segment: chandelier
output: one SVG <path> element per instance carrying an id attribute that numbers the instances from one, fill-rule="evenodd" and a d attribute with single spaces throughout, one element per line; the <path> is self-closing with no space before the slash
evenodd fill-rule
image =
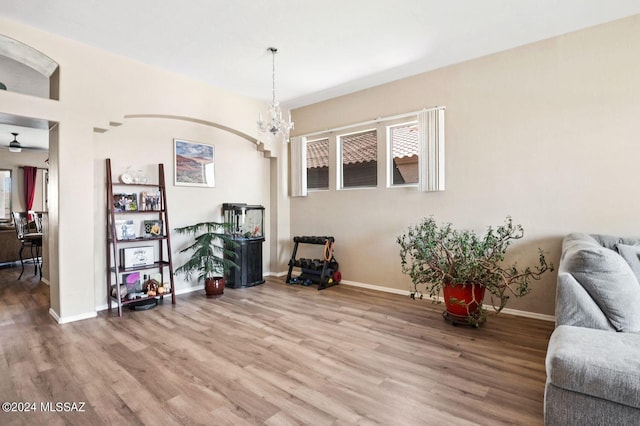
<path id="1" fill-rule="evenodd" d="M 269 132 L 274 137 L 282 137 L 284 142 L 288 143 L 290 130 L 294 128 L 294 124 L 291 120 L 291 115 L 289 111 L 288 115 L 288 119 L 284 119 L 279 103 L 276 101 L 275 86 L 275 55 L 277 52 L 277 48 L 273 47 L 269 47 L 267 50 L 271 52 L 272 56 L 272 103 L 269 110 L 270 118 L 265 121 L 261 112 L 259 114 L 259 118 L 257 123 L 259 131 L 263 133 Z"/>

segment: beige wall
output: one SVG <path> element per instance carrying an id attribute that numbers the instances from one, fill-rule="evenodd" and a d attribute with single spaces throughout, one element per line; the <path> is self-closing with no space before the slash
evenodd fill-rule
<path id="1" fill-rule="evenodd" d="M 113 157 L 118 166 L 143 165 L 163 161 L 172 180 L 172 140 L 177 137 L 216 144 L 217 177 L 220 183 L 215 189 L 171 188 L 172 228 L 208 216 L 224 201 L 241 201 L 268 204 L 270 199 L 268 178 L 270 164 L 254 146 L 244 139 L 202 124 L 169 120 L 124 119 L 126 115 L 145 114 L 174 115 L 213 122 L 256 138 L 255 118 L 266 106 L 259 102 L 130 60 L 8 20 L 0 19 L 2 33 L 44 53 L 60 65 L 59 102 L 6 91 L 0 91 L 0 113 L 44 119 L 59 123 L 55 130 L 55 140 L 50 145 L 50 195 L 51 313 L 62 322 L 95 316 L 96 307 L 104 304 L 105 273 L 103 240 L 104 200 L 104 157 Z M 241 172 L 245 165 L 248 172 L 237 181 L 223 177 L 225 172 Z M 265 150 L 276 156 L 281 147 L 269 145 L 267 140 Z M 118 127 L 111 126 L 110 122 L 123 123 Z M 270 270 L 269 262 L 265 261 L 265 269 Z M 102 135 L 93 130 L 108 131 Z"/>
<path id="2" fill-rule="evenodd" d="M 104 307 L 107 301 L 105 274 L 106 267 L 105 244 L 106 237 L 105 184 L 105 158 L 111 157 L 113 179 L 117 182 L 120 175 L 130 166 L 132 171 L 141 170 L 153 183 L 158 181 L 158 163 L 164 163 L 167 188 L 167 203 L 170 225 L 174 267 L 180 266 L 187 259 L 186 255 L 178 253 L 192 239 L 174 233 L 173 228 L 211 220 L 220 221 L 222 202 L 241 202 L 265 205 L 265 222 L 269 223 L 271 213 L 269 191 L 270 160 L 257 150 L 255 145 L 239 137 L 218 129 L 180 120 L 150 119 L 127 119 L 123 125 L 103 134 L 95 134 L 94 191 L 94 251 L 96 264 L 94 281 L 97 285 L 95 306 Z M 180 139 L 214 145 L 215 165 L 215 188 L 174 186 L 173 137 Z M 203 288 L 202 283 L 197 283 L 195 278 L 186 283 L 182 274 L 174 277 L 176 290 L 180 292 Z M 133 219 L 136 223 L 145 218 L 139 215 L 122 215 L 128 219 Z M 269 244 L 264 244 L 263 259 L 270 259 Z M 115 189 L 124 193 L 128 189 L 120 186 Z M 263 268 L 268 271 L 268 260 Z M 137 192 L 134 186 L 130 191 Z"/>
<path id="3" fill-rule="evenodd" d="M 292 111 L 297 135 L 437 105 L 446 105 L 446 192 L 420 193 L 410 188 L 385 189 L 383 174 L 378 189 L 318 192 L 291 200 L 291 235 L 335 235 L 336 253 L 345 280 L 403 290 L 409 289 L 409 279 L 401 274 L 396 236 L 425 216 L 434 215 L 438 221 L 452 222 L 458 226 L 482 231 L 486 226 L 500 224 L 508 214 L 525 227 L 525 239 L 514 246 L 509 259 L 525 265 L 535 261 L 537 247 L 544 248 L 557 266 L 562 237 L 572 231 L 629 235 L 639 235 L 637 213 L 640 209 L 638 193 L 640 146 L 638 139 L 640 132 L 640 15 L 622 20 L 441 69 Z M 554 272 L 536 284 L 530 296 L 509 302 L 508 308 L 553 315 L 556 277 Z"/>

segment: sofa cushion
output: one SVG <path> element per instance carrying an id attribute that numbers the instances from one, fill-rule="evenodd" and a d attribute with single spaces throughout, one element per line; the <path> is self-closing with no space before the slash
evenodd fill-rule
<path id="1" fill-rule="evenodd" d="M 549 343 L 546 360 L 547 381 L 560 388 L 615 402 L 640 409 L 640 358 L 637 353 L 640 346 L 640 333 L 617 333 L 609 331 L 561 325 L 553 333 Z"/>
<path id="2" fill-rule="evenodd" d="M 640 331 L 640 284 L 626 261 L 615 251 L 601 246 L 596 243 L 592 244 L 587 243 L 576 245 L 576 249 L 564 253 L 563 260 L 564 265 L 562 269 L 572 274 L 588 293 L 617 331 L 634 332 Z"/>
<path id="3" fill-rule="evenodd" d="M 572 274 L 565 271 L 558 273 L 555 310 L 556 326 L 561 325 L 568 325 L 613 331 L 617 331 L 604 313 L 591 297 L 584 287 L 578 283 L 576 279 Z"/>
<path id="4" fill-rule="evenodd" d="M 619 243 L 615 245 L 618 252 L 629 265 L 639 282 L 640 280 L 640 245 L 632 245 Z"/>

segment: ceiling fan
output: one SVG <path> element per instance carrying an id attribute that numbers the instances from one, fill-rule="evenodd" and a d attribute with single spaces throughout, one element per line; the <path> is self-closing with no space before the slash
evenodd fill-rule
<path id="1" fill-rule="evenodd" d="M 20 142 L 17 139 L 17 135 L 18 137 L 19 133 L 12 132 L 11 134 L 12 134 L 14 138 L 9 144 L 8 148 L 10 152 L 14 153 L 18 153 L 22 152 L 23 148 L 25 150 L 41 150 L 40 148 L 30 147 L 26 147 L 22 146 Z"/>
<path id="2" fill-rule="evenodd" d="M 9 149 L 10 152 L 14 152 L 18 153 L 22 151 L 22 148 L 20 142 L 17 141 L 17 139 L 18 133 L 12 133 L 13 137 L 14 135 L 14 140 L 10 142 Z"/>

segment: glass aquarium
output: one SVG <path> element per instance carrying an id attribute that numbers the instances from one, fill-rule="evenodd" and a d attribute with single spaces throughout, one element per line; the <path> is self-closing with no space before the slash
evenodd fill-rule
<path id="1" fill-rule="evenodd" d="M 259 205 L 249 205 L 242 203 L 224 203 L 222 208 L 223 212 L 223 220 L 232 225 L 231 231 L 234 237 L 241 238 L 250 238 L 263 239 L 264 235 L 263 227 L 264 223 L 264 207 Z"/>

